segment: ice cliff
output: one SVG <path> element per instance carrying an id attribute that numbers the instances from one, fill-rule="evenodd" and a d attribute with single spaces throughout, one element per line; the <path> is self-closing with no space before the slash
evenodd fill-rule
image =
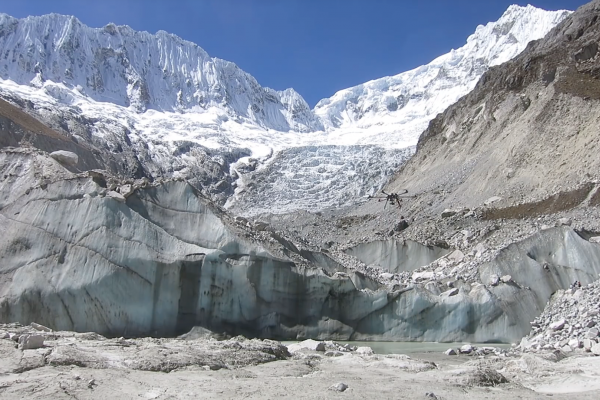
<path id="1" fill-rule="evenodd" d="M 530 316 L 546 303 L 554 287 L 560 287 L 576 278 L 584 283 L 600 271 L 600 247 L 589 244 L 567 229 L 552 230 L 513 247 L 481 270 L 483 282 L 490 273 L 511 273 L 515 283 L 494 287 L 484 284 L 456 288 L 447 293 L 434 293 L 421 284 L 389 287 L 344 267 L 326 254 L 301 248 L 268 227 L 257 227 L 241 218 L 234 219 L 213 206 L 186 182 L 173 181 L 149 186 L 143 179 L 126 185 L 97 170 L 73 175 L 42 152 L 27 150 L 7 150 L 0 153 L 0 164 L 5 174 L 0 183 L 0 321 L 38 322 L 56 329 L 96 332 L 113 336 L 172 335 L 184 332 L 197 325 L 233 334 L 288 339 L 308 337 L 339 339 L 452 341 L 515 341 L 529 331 Z M 418 267 L 444 253 L 424 253 L 424 247 L 413 244 L 402 248 L 401 258 L 416 259 L 410 269 Z M 387 247 L 376 243 L 362 252 L 384 260 Z M 578 249 L 567 257 L 565 247 Z M 553 266 L 547 273 L 544 262 Z M 384 266 L 392 270 L 391 260 Z"/>

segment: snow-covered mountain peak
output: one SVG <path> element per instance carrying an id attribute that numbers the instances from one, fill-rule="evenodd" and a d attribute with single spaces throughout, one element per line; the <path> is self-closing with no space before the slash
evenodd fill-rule
<path id="1" fill-rule="evenodd" d="M 173 34 L 161 30 L 154 35 L 147 32 L 138 32 L 127 26 L 106 25 L 102 28 L 90 28 L 73 17 L 56 14 L 15 19 L 4 14 L 0 19 L 0 48 L 4 49 L 3 59 L 0 63 L 0 77 L 27 86 L 33 81 L 38 88 L 44 80 L 64 84 L 70 88 L 77 88 L 94 101 L 110 103 L 140 112 L 150 109 L 169 112 L 199 112 L 213 108 L 221 109 L 232 118 L 263 128 L 286 132 L 291 130 L 303 132 L 318 130 L 323 126 L 311 112 L 291 116 L 288 105 L 284 106 L 276 92 L 260 86 L 256 80 L 232 62 L 210 57 L 202 48 Z"/>
<path id="2" fill-rule="evenodd" d="M 490 67 L 508 61 L 522 51 L 530 41 L 539 39 L 571 13 L 567 11 L 545 11 L 529 5 L 525 7 L 512 5 L 498 21 L 478 26 L 474 34 L 470 35 L 464 46 L 439 57 L 428 64 L 403 73 L 374 80 L 338 92 L 328 99 L 321 100 L 315 107 L 316 114 L 320 116 L 327 130 L 347 143 L 370 144 L 375 143 L 388 146 L 402 147 L 415 144 L 419 135 L 433 117 L 471 90 L 484 72 Z"/>
<path id="3" fill-rule="evenodd" d="M 176 177 L 197 179 L 211 195 L 215 194 L 230 205 L 239 199 L 239 209 L 245 212 L 338 206 L 353 203 L 358 197 L 376 192 L 393 172 L 413 151 L 419 136 L 433 117 L 470 91 L 489 67 L 507 61 L 523 50 L 529 41 L 540 38 L 568 15 L 568 11 L 548 12 L 532 7 L 511 6 L 498 21 L 479 26 L 464 46 L 439 57 L 428 64 L 403 73 L 378 79 L 343 90 L 319 102 L 313 110 L 295 89 L 279 91 L 263 87 L 250 75 L 231 62 L 212 57 L 196 44 L 164 31 L 153 34 L 110 23 L 101 28 L 90 28 L 73 17 L 56 14 L 18 19 L 0 13 L 0 96 L 28 106 L 34 114 L 55 128 L 65 130 L 78 141 L 89 141 L 119 158 L 122 152 L 129 154 L 128 168 L 151 177 Z M 212 165 L 211 173 L 201 178 L 208 165 Z M 282 169 L 275 174 L 270 165 Z"/>

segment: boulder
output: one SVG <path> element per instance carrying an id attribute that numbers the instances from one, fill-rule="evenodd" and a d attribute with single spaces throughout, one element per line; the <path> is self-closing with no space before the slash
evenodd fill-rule
<path id="1" fill-rule="evenodd" d="M 596 322 L 592 320 L 590 320 L 584 325 L 588 328 L 593 328 L 596 324 Z"/>
<path id="2" fill-rule="evenodd" d="M 50 153 L 50 157 L 51 157 L 60 163 L 64 165 L 75 166 L 78 162 L 78 155 L 72 152 L 61 150 L 54 152 Z"/>
<path id="3" fill-rule="evenodd" d="M 439 296 L 443 297 L 451 297 L 456 295 L 459 293 L 459 289 L 457 288 L 453 288 L 449 290 L 444 292 Z"/>
<path id="4" fill-rule="evenodd" d="M 330 387 L 330 389 L 336 391 L 340 392 L 344 392 L 346 389 L 347 391 L 348 385 L 344 383 L 339 383 L 334 385 Z"/>
<path id="5" fill-rule="evenodd" d="M 573 349 L 568 345 L 564 345 L 566 346 L 563 346 L 559 349 L 565 353 L 569 353 L 573 351 Z"/>
<path id="6" fill-rule="evenodd" d="M 122 195 L 119 193 L 115 191 L 108 191 L 106 194 L 107 196 L 112 198 L 122 203 L 124 203 L 126 202 L 126 198 Z"/>
<path id="7" fill-rule="evenodd" d="M 598 328 L 591 328 L 586 332 L 585 337 L 590 339 L 594 339 L 598 337 L 599 333 L 599 332 Z"/>
<path id="8" fill-rule="evenodd" d="M 49 332 L 53 332 L 51 331 L 53 330 L 45 326 L 38 324 L 34 322 L 33 322 L 29 325 L 33 328 L 39 331 Z"/>
<path id="9" fill-rule="evenodd" d="M 487 250 L 484 244 L 482 243 L 480 243 L 476 245 L 474 249 L 476 257 L 481 257 Z"/>
<path id="10" fill-rule="evenodd" d="M 264 222 L 260 221 L 254 221 L 254 228 L 258 231 L 263 231 L 267 230 L 268 226 L 268 224 Z"/>
<path id="11" fill-rule="evenodd" d="M 596 344 L 591 347 L 591 351 L 594 355 L 599 356 L 600 356 L 600 344 Z"/>
<path id="12" fill-rule="evenodd" d="M 134 189 L 132 185 L 130 184 L 125 184 L 127 185 L 122 185 L 119 189 L 119 193 L 124 197 L 126 198 L 131 195 L 134 191 Z"/>
<path id="13" fill-rule="evenodd" d="M 360 355 L 373 355 L 374 353 L 374 352 L 371 347 L 363 346 L 365 347 L 358 347 L 355 352 Z"/>
<path id="14" fill-rule="evenodd" d="M 453 349 L 451 348 L 447 350 L 443 353 L 446 355 L 450 356 L 453 355 L 451 356 L 457 355 L 457 352 Z"/>
<path id="15" fill-rule="evenodd" d="M 494 196 L 489 198 L 485 201 L 484 200 L 484 205 L 488 206 L 492 204 L 501 200 L 502 200 L 502 198 L 498 196 Z"/>
<path id="16" fill-rule="evenodd" d="M 473 346 L 469 344 L 465 344 L 459 348 L 459 352 L 463 354 L 469 354 L 474 350 Z"/>
<path id="17" fill-rule="evenodd" d="M 569 218 L 560 218 L 557 222 L 557 226 L 570 226 L 572 223 L 571 219 Z"/>
<path id="18" fill-rule="evenodd" d="M 292 353 L 302 350 L 318 351 L 323 352 L 326 350 L 325 345 L 323 342 L 310 339 L 293 344 L 287 346 L 289 352 Z"/>
<path id="19" fill-rule="evenodd" d="M 19 337 L 19 342 L 19 346 L 18 344 L 19 349 L 23 350 L 43 348 L 44 344 L 44 338 L 42 335 L 30 334 L 26 334 Z"/>
<path id="20" fill-rule="evenodd" d="M 500 279 L 503 283 L 507 283 L 506 284 L 511 282 L 512 280 L 512 279 L 511 275 L 505 275 L 500 278 Z"/>
<path id="21" fill-rule="evenodd" d="M 399 232 L 400 232 L 408 228 L 409 226 L 408 222 L 404 219 L 403 219 L 394 225 L 394 231 Z"/>
<path id="22" fill-rule="evenodd" d="M 592 348 L 596 343 L 590 339 L 586 338 L 587 339 L 583 339 L 582 344 L 583 342 L 583 347 L 585 351 L 590 352 Z"/>
<path id="23" fill-rule="evenodd" d="M 455 262 L 461 262 L 464 258 L 464 253 L 458 249 L 454 251 L 447 256 L 448 259 Z"/>
<path id="24" fill-rule="evenodd" d="M 489 284 L 492 286 L 496 286 L 499 284 L 500 280 L 499 276 L 495 274 L 492 274 L 489 279 Z"/>
<path id="25" fill-rule="evenodd" d="M 566 323 L 566 320 L 562 319 L 561 320 L 554 322 L 549 325 L 549 328 L 554 331 L 562 330 L 564 327 Z"/>
<path id="26" fill-rule="evenodd" d="M 453 216 L 457 214 L 457 211 L 448 209 L 446 209 L 441 213 L 441 217 L 443 218 L 447 218 Z"/>

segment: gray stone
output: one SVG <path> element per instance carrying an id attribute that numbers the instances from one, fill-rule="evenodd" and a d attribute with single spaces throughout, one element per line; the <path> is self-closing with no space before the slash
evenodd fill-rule
<path id="1" fill-rule="evenodd" d="M 563 346 L 559 349 L 565 353 L 569 353 L 573 351 L 573 349 L 568 345 L 564 345 L 566 346 Z"/>
<path id="2" fill-rule="evenodd" d="M 592 320 L 589 320 L 585 325 L 585 327 L 589 328 L 593 328 L 596 324 L 596 322 Z"/>
<path id="3" fill-rule="evenodd" d="M 490 275 L 489 284 L 493 286 L 497 286 L 499 284 L 500 280 L 499 276 L 495 274 L 491 274 L 493 275 Z"/>
<path id="4" fill-rule="evenodd" d="M 569 218 L 560 218 L 557 222 L 557 226 L 570 226 L 572 223 L 571 219 Z"/>
<path id="5" fill-rule="evenodd" d="M 465 344 L 459 348 L 459 352 L 463 354 L 469 354 L 474 350 L 473 346 L 469 344 Z"/>
<path id="6" fill-rule="evenodd" d="M 53 330 L 45 326 L 38 324 L 34 322 L 33 321 L 30 325 L 30 326 L 39 331 L 49 332 L 53 332 L 51 331 Z"/>
<path id="7" fill-rule="evenodd" d="M 130 184 L 125 184 L 127 185 L 122 185 L 119 189 L 119 193 L 125 198 L 126 198 L 131 195 L 134 191 L 134 189 L 132 185 Z"/>
<path id="8" fill-rule="evenodd" d="M 457 211 L 449 209 L 445 209 L 441 214 L 442 219 L 443 218 L 447 218 L 453 216 L 457 214 Z"/>
<path id="9" fill-rule="evenodd" d="M 451 348 L 447 350 L 443 353 L 449 356 L 453 355 L 457 355 L 457 352 L 453 349 Z"/>
<path id="10" fill-rule="evenodd" d="M 594 355 L 599 356 L 600 356 L 600 344 L 595 344 L 591 347 L 591 351 Z"/>
<path id="11" fill-rule="evenodd" d="M 287 346 L 289 352 L 292 353 L 302 350 L 306 350 L 324 352 L 326 349 L 325 344 L 321 341 L 317 341 L 310 339 L 298 343 L 292 344 Z"/>
<path id="12" fill-rule="evenodd" d="M 586 332 L 585 337 L 590 339 L 594 339 L 599 336 L 599 332 L 598 328 L 591 328 Z"/>
<path id="13" fill-rule="evenodd" d="M 40 348 L 44 346 L 44 338 L 42 335 L 30 334 L 26 334 L 19 337 L 19 349 L 23 350 L 34 349 Z"/>
<path id="14" fill-rule="evenodd" d="M 451 297 L 456 295 L 459 293 L 459 289 L 457 288 L 453 288 L 449 290 L 444 292 L 439 296 L 443 297 Z"/>
<path id="15" fill-rule="evenodd" d="M 562 330 L 564 327 L 566 323 L 566 320 L 562 319 L 561 320 L 554 322 L 549 325 L 549 328 L 554 331 Z"/>
<path id="16" fill-rule="evenodd" d="M 54 152 L 50 153 L 50 157 L 51 157 L 60 163 L 65 165 L 74 166 L 78 163 L 78 155 L 72 152 L 61 150 Z"/>
<path id="17" fill-rule="evenodd" d="M 254 228 L 258 231 L 264 231 L 268 228 L 268 224 L 264 222 L 260 221 L 254 221 Z"/>
<path id="18" fill-rule="evenodd" d="M 597 236 L 589 238 L 589 241 L 592 243 L 596 243 L 600 244 L 600 236 Z"/>
<path id="19" fill-rule="evenodd" d="M 358 347 L 355 352 L 357 353 L 355 354 L 366 355 L 373 355 L 374 353 L 374 352 L 371 347 L 365 346 L 361 347 Z"/>
<path id="20" fill-rule="evenodd" d="M 344 383 L 339 383 L 332 386 L 331 389 L 339 392 L 343 392 L 348 389 L 348 385 Z"/>
<path id="21" fill-rule="evenodd" d="M 482 243 L 478 243 L 475 247 L 474 249 L 476 257 L 481 257 L 487 250 L 484 244 Z"/>
<path id="22" fill-rule="evenodd" d="M 593 340 L 586 338 L 582 340 L 583 346 L 583 347 L 585 351 L 589 352 L 595 343 Z"/>
<path id="23" fill-rule="evenodd" d="M 403 219 L 394 225 L 394 231 L 399 232 L 406 230 L 409 226 L 408 222 L 404 219 Z"/>
<path id="24" fill-rule="evenodd" d="M 455 250 L 447 256 L 448 259 L 453 261 L 456 262 L 461 262 L 464 258 L 464 253 L 461 251 L 457 249 L 458 250 Z"/>
<path id="25" fill-rule="evenodd" d="M 500 280 L 504 283 L 508 283 L 512 281 L 512 279 L 511 275 L 505 275 L 500 278 Z"/>
<path id="26" fill-rule="evenodd" d="M 124 203 L 126 202 L 126 198 L 122 195 L 119 193 L 115 191 L 108 191 L 106 195 L 119 202 Z"/>
<path id="27" fill-rule="evenodd" d="M 494 203 L 495 202 L 502 200 L 502 198 L 498 196 L 494 196 L 489 198 L 485 201 L 484 200 L 484 205 L 488 206 Z"/>

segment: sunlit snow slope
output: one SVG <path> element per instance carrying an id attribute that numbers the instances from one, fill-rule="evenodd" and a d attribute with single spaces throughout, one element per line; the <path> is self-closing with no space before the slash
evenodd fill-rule
<path id="1" fill-rule="evenodd" d="M 154 35 L 111 24 L 101 28 L 89 28 L 73 17 L 54 14 L 18 19 L 0 13 L 0 95 L 10 101 L 28 104 L 32 112 L 78 139 L 90 141 L 116 152 L 126 146 L 139 155 L 144 171 L 152 177 L 181 177 L 192 180 L 205 163 L 196 157 L 201 154 L 222 166 L 227 184 L 216 182 L 210 194 L 227 187 L 219 199 L 224 202 L 230 194 L 228 204 L 245 213 L 273 211 L 282 212 L 311 205 L 313 209 L 354 203 L 357 196 L 372 193 L 386 183 L 385 171 L 393 171 L 404 161 L 429 120 L 470 90 L 488 67 L 506 61 L 523 50 L 527 42 L 541 37 L 568 15 L 568 11 L 548 12 L 531 7 L 511 6 L 499 21 L 478 27 L 465 46 L 438 58 L 430 64 L 402 74 L 373 81 L 336 93 L 332 98 L 322 100 L 313 111 L 294 89 L 278 91 L 260 86 L 254 78 L 230 62 L 211 57 L 197 45 L 162 31 Z M 282 169 L 275 178 L 264 175 L 274 173 L 269 163 Z M 289 195 L 287 177 L 293 177 L 293 195 Z M 311 150 L 322 146 L 330 146 L 322 152 Z M 263 183 L 253 186 L 251 180 Z M 355 144 L 369 146 L 362 149 Z"/>
<path id="2" fill-rule="evenodd" d="M 479 26 L 473 35 L 469 36 L 466 45 L 439 57 L 428 64 L 400 74 L 375 80 L 340 91 L 330 98 L 321 100 L 316 106 L 314 111 L 322 120 L 331 137 L 336 137 L 347 143 L 366 144 L 379 144 L 383 146 L 414 144 L 431 119 L 473 89 L 478 80 L 489 67 L 506 62 L 524 50 L 528 42 L 544 37 L 552 28 L 569 15 L 569 11 L 548 12 L 531 6 L 523 7 L 512 5 L 498 21 Z"/>

